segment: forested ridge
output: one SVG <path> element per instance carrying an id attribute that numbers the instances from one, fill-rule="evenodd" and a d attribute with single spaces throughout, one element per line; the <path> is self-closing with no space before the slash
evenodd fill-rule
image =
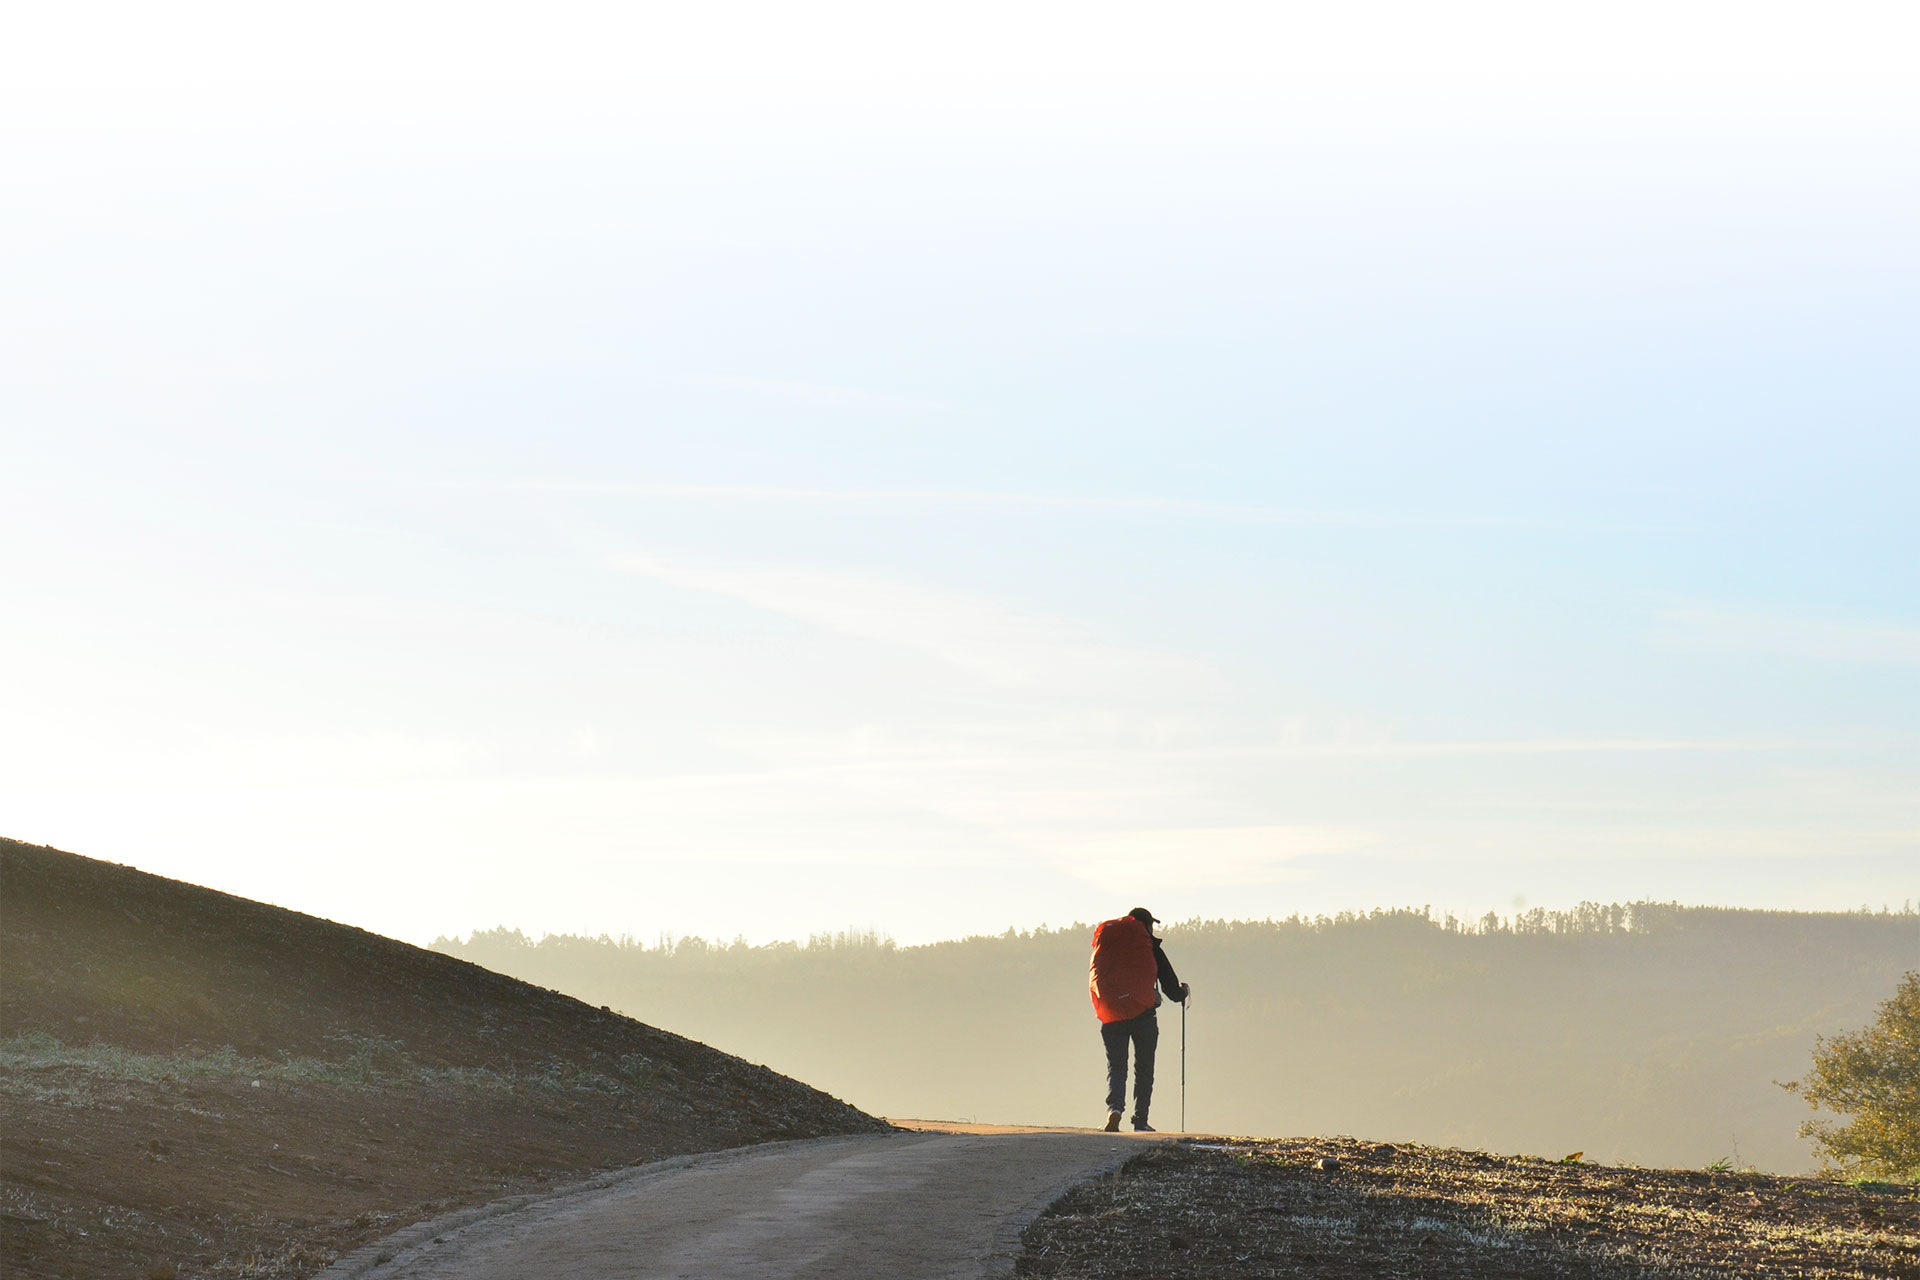
<path id="1" fill-rule="evenodd" d="M 1920 961 L 1920 911 L 1801 914 L 1638 902 L 1462 920 L 1410 909 L 1261 921 L 1199 920 L 1161 926 L 1169 954 L 1196 992 L 1188 1023 L 1189 1127 L 1257 1134 L 1336 1133 L 1684 1167 L 1721 1160 L 1784 1172 L 1812 1167 L 1811 1147 L 1794 1133 L 1806 1106 L 1775 1085 L 1805 1072 L 1815 1037 L 1858 1027 Z M 435 948 L 606 1005 L 795 1075 L 874 1112 L 1012 1122 L 1097 1123 L 1103 1061 L 1083 979 L 1091 924 L 1082 923 L 904 948 L 868 932 L 757 946 L 692 938 L 529 937 L 506 928 L 435 942 Z M 1163 1128 L 1179 1123 L 1179 1007 L 1162 1009 L 1161 1080 L 1153 1116 Z"/>

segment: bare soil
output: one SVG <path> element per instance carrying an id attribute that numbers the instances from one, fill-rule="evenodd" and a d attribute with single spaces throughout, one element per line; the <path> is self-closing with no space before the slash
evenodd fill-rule
<path id="1" fill-rule="evenodd" d="M 343 1251 L 448 1209 L 543 1189 L 648 1159 L 774 1140 L 888 1130 L 887 1124 L 805 1085 L 700 1044 L 455 959 L 330 922 L 39 846 L 0 840 L 0 1270 L 10 1277 L 293 1277 L 317 1273 Z"/>
<path id="2" fill-rule="evenodd" d="M 1654 1277 L 1787 1277 L 1829 1280 L 1920 1276 L 1920 1198 L 1912 1186 L 1859 1186 L 1811 1178 L 1612 1167 L 1349 1140 L 1233 1140 L 1155 1146 L 1116 1173 L 1070 1192 L 1025 1232 L 1017 1275 L 1065 1280 L 1202 1277 L 1419 1277 L 1423 1280 L 1515 1280 L 1562 1276 L 1582 1280 L 1649 1280 Z M 1334 1171 L 1315 1168 L 1328 1155 L 1340 1162 Z"/>

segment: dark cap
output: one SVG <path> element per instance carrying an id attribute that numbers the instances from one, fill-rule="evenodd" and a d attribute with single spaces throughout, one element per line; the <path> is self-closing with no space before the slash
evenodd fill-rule
<path id="1" fill-rule="evenodd" d="M 1145 907 L 1135 907 L 1128 914 L 1132 917 L 1150 926 L 1159 922 Z"/>

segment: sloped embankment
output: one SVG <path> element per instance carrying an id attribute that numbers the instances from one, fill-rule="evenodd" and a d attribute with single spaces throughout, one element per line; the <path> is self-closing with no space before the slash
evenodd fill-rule
<path id="1" fill-rule="evenodd" d="M 339 1251 L 449 1207 L 551 1186 L 595 1171 L 664 1156 L 772 1140 L 882 1130 L 886 1124 L 799 1082 L 681 1037 L 461 961 L 325 920 L 40 846 L 0 840 L 0 1100 L 0 1261 L 8 1275 L 308 1275 Z"/>

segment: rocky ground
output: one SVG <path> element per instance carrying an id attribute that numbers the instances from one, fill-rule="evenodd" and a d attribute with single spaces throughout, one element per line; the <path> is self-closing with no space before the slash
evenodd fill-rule
<path id="1" fill-rule="evenodd" d="M 1650 1280 L 1654 1277 L 1785 1277 L 1832 1280 L 1920 1276 L 1920 1195 L 1913 1186 L 1865 1185 L 1734 1172 L 1694 1172 L 1611 1167 L 1351 1140 L 1239 1140 L 1160 1146 L 1055 1204 L 1024 1236 L 1018 1275 L 1034 1277 L 1174 1280 L 1181 1277 L 1419 1277 L 1423 1280 L 1511 1280 L 1563 1277 L 1585 1280 Z M 1338 1168 L 1317 1167 L 1328 1156 Z"/>
<path id="2" fill-rule="evenodd" d="M 886 1130 L 886 1124 L 801 1083 L 673 1034 L 435 953 L 312 917 L 37 846 L 0 840 L 0 1271 L 9 1277 L 310 1276 L 346 1249 L 448 1208 L 545 1188 L 651 1158 L 779 1139 Z"/>

